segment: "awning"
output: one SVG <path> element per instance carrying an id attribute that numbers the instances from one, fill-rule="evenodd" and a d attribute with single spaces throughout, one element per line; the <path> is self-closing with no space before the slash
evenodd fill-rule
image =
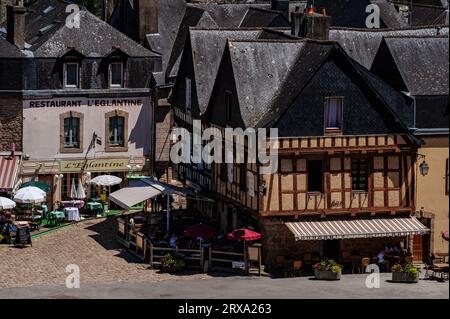
<path id="1" fill-rule="evenodd" d="M 325 240 L 340 239 L 363 238 L 390 237 L 397 237 L 411 235 L 423 235 L 430 231 L 419 221 L 413 217 L 386 217 L 384 218 L 359 218 L 319 220 L 312 220 L 297 222 L 291 222 L 285 223 L 288 228 L 294 235 L 296 240 Z"/>
<path id="2" fill-rule="evenodd" d="M 16 179 L 19 172 L 20 162 L 20 156 L 0 156 L 0 191 L 10 191 L 14 188 Z"/>
<path id="3" fill-rule="evenodd" d="M 129 209 L 133 206 L 152 198 L 164 192 L 164 188 L 157 185 L 153 186 L 139 187 L 133 187 L 123 188 L 117 191 L 110 194 L 109 199 L 113 202 L 125 209 Z"/>

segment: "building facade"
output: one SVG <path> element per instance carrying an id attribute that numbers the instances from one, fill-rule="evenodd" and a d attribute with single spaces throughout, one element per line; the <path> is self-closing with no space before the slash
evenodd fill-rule
<path id="1" fill-rule="evenodd" d="M 442 234 L 448 230 L 449 215 L 448 188 L 448 162 L 449 96 L 448 79 L 449 65 L 448 58 L 449 46 L 448 34 L 436 36 L 427 35 L 415 36 L 389 36 L 384 38 L 376 55 L 371 69 L 397 89 L 412 97 L 414 104 L 414 121 L 409 128 L 414 134 L 422 139 L 424 143 L 419 151 L 419 159 L 416 164 L 416 189 L 417 193 L 416 212 L 421 219 L 431 230 L 430 236 L 414 237 L 414 255 L 421 259 L 423 251 L 426 256 L 432 253 L 448 253 L 448 242 L 443 239 Z M 384 70 L 390 69 L 389 74 Z"/>
<path id="2" fill-rule="evenodd" d="M 153 110 L 152 71 L 158 71 L 161 66 L 160 58 L 88 12 L 82 10 L 79 14 L 79 27 L 72 27 L 64 20 L 56 19 L 57 16 L 67 18 L 65 1 L 54 0 L 50 1 L 39 1 L 26 8 L 18 6 L 10 8 L 14 11 L 8 23 L 8 39 L 27 56 L 20 61 L 23 71 L 13 75 L 22 83 L 20 101 L 23 114 L 22 159 L 21 182 L 40 180 L 47 184 L 50 190 L 47 195 L 49 205 L 72 198 L 71 185 L 82 183 L 88 196 L 97 197 L 102 190 L 89 187 L 89 180 L 97 175 L 112 174 L 120 176 L 125 182 L 128 174 L 141 173 L 150 174 L 153 149 Z"/>

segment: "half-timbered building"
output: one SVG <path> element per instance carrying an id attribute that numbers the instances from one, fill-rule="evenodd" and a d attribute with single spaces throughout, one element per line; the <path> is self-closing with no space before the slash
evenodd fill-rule
<path id="1" fill-rule="evenodd" d="M 388 243 L 401 242 L 407 247 L 410 241 L 410 235 L 427 233 L 428 229 L 410 215 L 415 209 L 415 165 L 418 146 L 423 142 L 411 134 L 408 127 L 413 122 L 412 101 L 350 58 L 337 42 L 308 40 L 259 40 L 229 40 L 221 62 L 204 121 L 221 130 L 228 128 L 278 128 L 278 138 L 267 139 L 266 147 L 278 147 L 278 168 L 273 174 L 261 174 L 261 163 L 216 163 L 214 169 L 214 183 L 223 231 L 250 225 L 259 229 L 263 234 L 263 257 L 267 265 L 273 264 L 277 255 L 318 255 L 344 261 L 355 250 L 362 255 L 373 256 Z"/>

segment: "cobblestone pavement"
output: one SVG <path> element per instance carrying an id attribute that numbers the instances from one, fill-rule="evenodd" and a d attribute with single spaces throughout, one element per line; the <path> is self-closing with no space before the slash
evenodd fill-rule
<path id="1" fill-rule="evenodd" d="M 81 283 L 148 282 L 154 282 L 175 279 L 179 280 L 202 279 L 208 278 L 207 274 L 180 275 L 161 274 L 156 271 L 148 269 L 148 265 L 142 263 L 136 258 L 124 251 L 114 238 L 116 229 L 114 218 L 86 221 L 66 227 L 33 240 L 33 247 L 17 248 L 5 245 L 0 245 L 0 288 L 23 287 L 37 285 L 57 285 L 64 284 L 68 273 L 64 272 L 68 264 L 77 264 L 80 268 Z"/>

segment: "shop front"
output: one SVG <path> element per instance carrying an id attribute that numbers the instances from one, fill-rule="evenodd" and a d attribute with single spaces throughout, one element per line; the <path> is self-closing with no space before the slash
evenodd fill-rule
<path id="1" fill-rule="evenodd" d="M 430 230 L 414 217 L 406 216 L 387 216 L 383 217 L 370 217 L 356 218 L 330 217 L 326 219 L 317 219 L 311 218 L 298 221 L 285 222 L 279 219 L 266 219 L 261 221 L 264 249 L 263 254 L 265 263 L 273 268 L 281 257 L 287 259 L 302 260 L 305 265 L 311 265 L 324 259 L 332 259 L 343 264 L 350 271 L 359 271 L 364 258 L 371 263 L 377 263 L 380 253 L 386 249 L 391 250 L 386 255 L 386 265 L 391 264 L 413 255 L 413 239 L 417 236 L 426 236 Z"/>
<path id="2" fill-rule="evenodd" d="M 145 165 L 145 158 L 122 157 L 115 158 L 81 159 L 66 159 L 54 161 L 25 161 L 22 166 L 22 178 L 23 182 L 34 181 L 39 181 L 48 185 L 47 200 L 48 204 L 53 207 L 58 203 L 75 199 L 79 196 L 74 195 L 74 189 L 79 195 L 79 190 L 80 182 L 83 187 L 86 199 L 97 198 L 105 202 L 109 194 L 127 185 L 128 181 L 128 176 L 139 173 Z M 121 178 L 123 183 L 109 187 L 102 187 L 91 184 L 90 181 L 94 178 L 103 175 L 113 175 Z"/>

